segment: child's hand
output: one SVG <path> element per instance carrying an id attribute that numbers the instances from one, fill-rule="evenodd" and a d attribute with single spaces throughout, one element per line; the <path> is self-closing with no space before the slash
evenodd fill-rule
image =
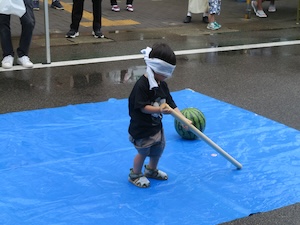
<path id="1" fill-rule="evenodd" d="M 164 114 L 171 114 L 172 110 L 171 108 L 167 107 L 163 108 L 160 108 L 161 113 Z"/>
<path id="2" fill-rule="evenodd" d="M 182 126 L 184 130 L 188 131 L 189 130 L 189 126 L 186 125 L 181 123 L 181 127 Z M 186 121 L 187 123 L 192 125 L 194 123 L 192 121 L 186 118 Z"/>

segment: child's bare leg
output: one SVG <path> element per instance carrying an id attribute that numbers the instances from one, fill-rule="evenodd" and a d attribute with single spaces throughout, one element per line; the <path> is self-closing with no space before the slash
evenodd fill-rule
<path id="1" fill-rule="evenodd" d="M 154 170 L 157 169 L 158 161 L 159 163 L 160 156 L 151 156 L 149 162 L 148 167 L 149 165 L 149 168 Z"/>
<path id="2" fill-rule="evenodd" d="M 136 174 L 140 174 L 142 170 L 143 165 L 146 158 L 146 155 L 143 155 L 138 153 L 135 157 L 134 159 L 133 172 Z"/>

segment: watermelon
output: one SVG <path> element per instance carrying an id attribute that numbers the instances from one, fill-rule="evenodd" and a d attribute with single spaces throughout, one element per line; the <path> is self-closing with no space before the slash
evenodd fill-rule
<path id="1" fill-rule="evenodd" d="M 202 132 L 205 130 L 206 122 L 204 114 L 198 109 L 196 108 L 191 107 L 181 110 L 181 113 L 187 118 L 192 121 L 194 126 L 199 130 Z M 181 123 L 175 119 L 174 123 L 177 133 L 184 139 L 192 140 L 197 139 L 197 136 L 193 133 L 184 129 L 181 125 Z"/>

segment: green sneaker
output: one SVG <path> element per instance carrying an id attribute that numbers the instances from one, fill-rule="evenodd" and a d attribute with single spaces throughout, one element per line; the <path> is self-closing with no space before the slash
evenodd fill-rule
<path id="1" fill-rule="evenodd" d="M 220 26 L 217 22 L 211 22 L 213 23 L 209 23 L 207 26 L 207 29 L 213 30 L 217 30 L 221 28 L 221 24 Z"/>

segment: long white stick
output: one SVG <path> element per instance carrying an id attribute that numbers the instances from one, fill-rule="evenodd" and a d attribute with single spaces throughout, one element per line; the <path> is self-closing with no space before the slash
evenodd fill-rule
<path id="1" fill-rule="evenodd" d="M 184 125 L 188 126 L 189 130 L 190 131 L 200 138 L 213 148 L 229 161 L 239 169 L 240 169 L 242 168 L 242 164 L 241 164 L 236 160 L 220 147 L 210 139 L 193 125 L 189 123 L 185 117 L 177 112 L 173 109 L 167 104 L 162 104 L 161 107 L 163 108 L 167 108 L 172 111 L 171 112 L 172 116 L 173 116 Z"/>

